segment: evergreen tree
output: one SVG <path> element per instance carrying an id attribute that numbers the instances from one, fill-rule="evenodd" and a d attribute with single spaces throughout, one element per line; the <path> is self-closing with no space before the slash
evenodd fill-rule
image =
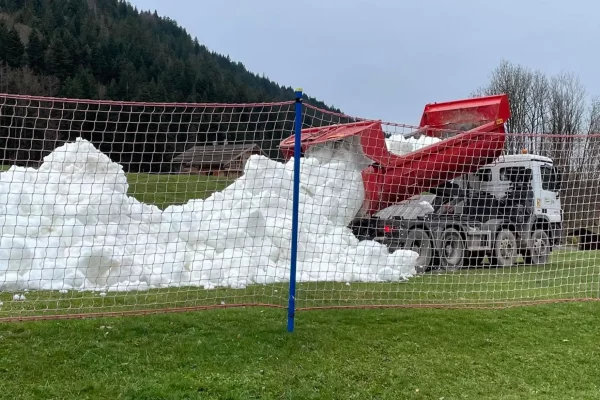
<path id="1" fill-rule="evenodd" d="M 44 67 L 44 54 L 46 49 L 44 44 L 37 33 L 34 31 L 32 31 L 27 48 L 27 54 L 28 64 L 34 72 L 39 73 L 43 71 Z"/>
<path id="2" fill-rule="evenodd" d="M 9 30 L 4 40 L 5 62 L 11 67 L 15 68 L 20 67 L 23 63 L 23 56 L 25 52 L 25 48 L 16 29 L 14 27 Z"/>
<path id="3" fill-rule="evenodd" d="M 109 83 L 111 78 L 110 75 L 109 61 L 108 60 L 104 48 L 102 44 L 96 44 L 92 50 L 90 64 L 92 71 L 94 75 L 100 82 L 105 83 Z"/>
<path id="4" fill-rule="evenodd" d="M 75 74 L 75 76 L 66 78 L 63 87 L 63 96 L 73 98 L 84 98 L 84 92 L 83 85 L 79 76 Z"/>
<path id="5" fill-rule="evenodd" d="M 0 21 L 0 63 L 2 62 L 6 62 L 6 47 L 8 32 L 8 30 L 4 22 Z"/>
<path id="6" fill-rule="evenodd" d="M 153 78 L 151 81 L 143 85 L 142 90 L 141 88 L 139 97 L 141 101 L 154 102 L 159 102 L 164 100 L 164 93 L 162 93 L 159 86 Z"/>
<path id="7" fill-rule="evenodd" d="M 59 79 L 64 80 L 69 74 L 72 68 L 72 59 L 60 35 L 56 34 L 55 33 L 45 54 L 45 73 L 57 76 Z"/>

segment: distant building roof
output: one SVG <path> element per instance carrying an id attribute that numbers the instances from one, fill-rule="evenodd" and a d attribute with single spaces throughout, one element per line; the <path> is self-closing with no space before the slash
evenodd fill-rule
<path id="1" fill-rule="evenodd" d="M 255 152 L 257 151 L 264 154 L 258 145 L 253 143 L 248 144 L 238 144 L 195 146 L 174 157 L 172 163 L 193 164 L 197 165 L 208 164 L 227 164 L 235 160 L 244 154 L 250 152 Z"/>

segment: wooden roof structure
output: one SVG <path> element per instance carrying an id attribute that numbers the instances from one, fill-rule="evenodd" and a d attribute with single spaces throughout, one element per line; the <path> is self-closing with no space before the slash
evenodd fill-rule
<path id="1" fill-rule="evenodd" d="M 225 144 L 217 145 L 195 146 L 174 157 L 171 163 L 186 165 L 226 165 L 241 158 L 245 155 L 251 153 L 253 154 L 258 153 L 267 156 L 258 145 L 254 143 L 249 144 Z"/>

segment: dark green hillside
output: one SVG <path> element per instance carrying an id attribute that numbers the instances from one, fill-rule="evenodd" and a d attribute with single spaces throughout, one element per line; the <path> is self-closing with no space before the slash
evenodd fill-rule
<path id="1" fill-rule="evenodd" d="M 294 91 L 248 71 L 243 64 L 211 51 L 192 37 L 174 21 L 149 12 L 141 12 L 126 2 L 115 0 L 0 0 L 0 92 L 70 98 L 130 101 L 204 103 L 238 103 L 291 101 L 294 97 Z M 221 107 L 147 107 L 74 104 L 60 101 L 48 102 L 31 102 L 27 100 L 0 100 L 0 163 L 36 166 L 44 156 L 63 143 L 81 137 L 89 140 L 130 172 L 171 172 L 179 169 L 169 161 L 177 154 L 194 145 L 218 142 L 256 142 L 272 157 L 280 156 L 277 146 L 282 138 L 289 136 L 292 130 L 293 104 L 278 108 L 250 107 L 225 108 Z M 311 110 L 304 123 L 309 125 L 329 123 L 333 118 Z M 305 101 L 324 109 L 338 111 L 313 98 L 305 97 Z"/>
<path id="2" fill-rule="evenodd" d="M 180 102 L 246 102 L 285 101 L 293 98 L 293 88 L 281 86 L 264 77 L 249 72 L 242 63 L 234 62 L 227 57 L 210 51 L 205 45 L 200 43 L 174 21 L 149 12 L 138 10 L 126 2 L 115 0 L 0 0 L 0 61 L 4 66 L 0 82 L 2 91 L 6 92 L 80 98 Z M 326 109 L 325 104 L 313 98 L 307 98 L 310 103 Z"/>

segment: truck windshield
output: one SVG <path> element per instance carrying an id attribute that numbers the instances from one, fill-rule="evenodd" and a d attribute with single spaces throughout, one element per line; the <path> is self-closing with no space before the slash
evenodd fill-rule
<path id="1" fill-rule="evenodd" d="M 513 183 L 524 184 L 528 184 L 531 180 L 532 172 L 530 168 L 522 167 L 509 167 L 505 168 L 500 168 L 500 181 L 509 181 Z"/>
<path id="2" fill-rule="evenodd" d="M 542 189 L 549 191 L 555 191 L 559 190 L 559 183 L 557 179 L 556 169 L 550 165 L 540 165 L 540 169 L 542 181 Z"/>

